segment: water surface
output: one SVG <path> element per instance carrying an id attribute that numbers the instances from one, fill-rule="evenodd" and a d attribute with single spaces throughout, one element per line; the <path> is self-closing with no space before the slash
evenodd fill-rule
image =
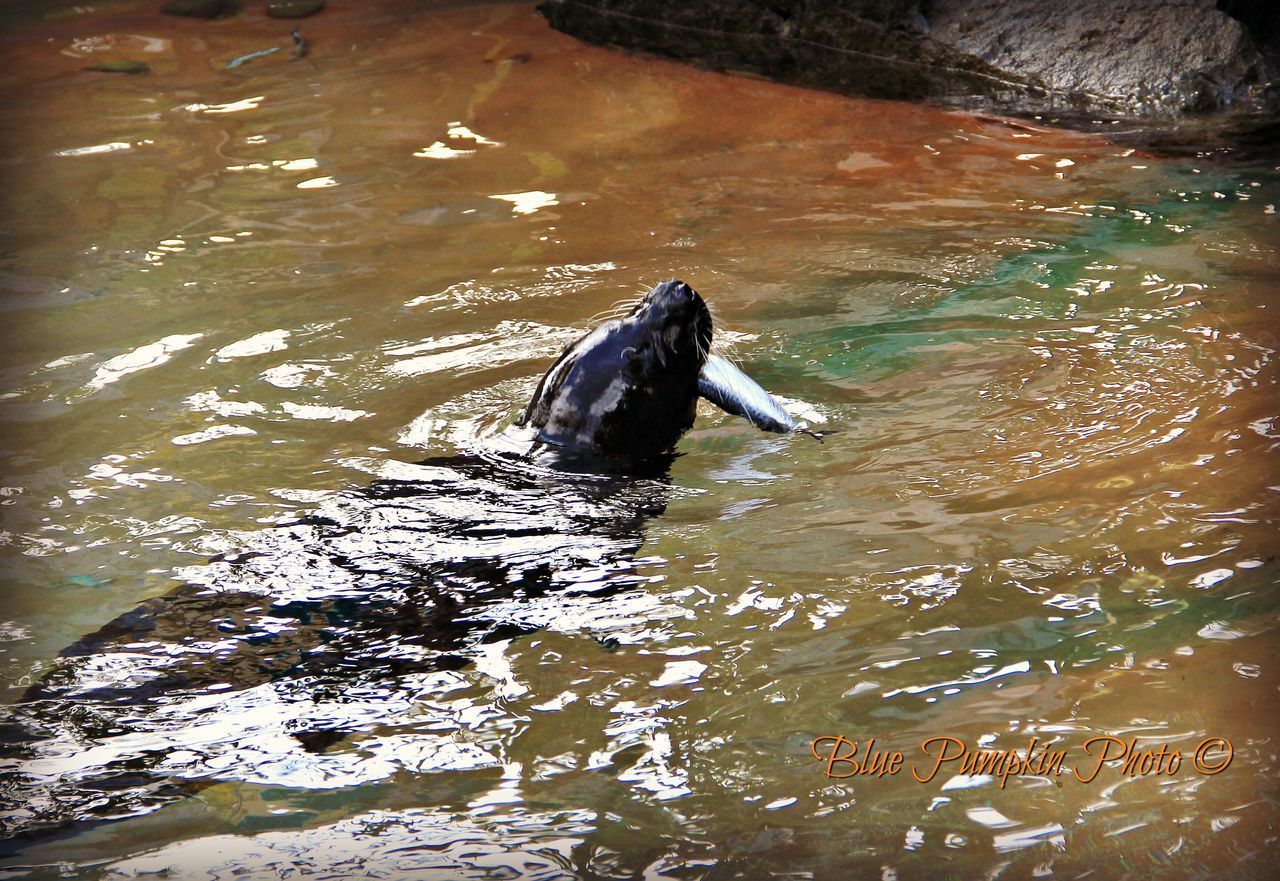
<path id="1" fill-rule="evenodd" d="M 288 28 L 256 8 L 217 23 L 162 18 L 145 2 L 70 8 L 36 3 L 6 14 L 2 273 L 3 671 L 13 758 L 5 767 L 8 877 L 119 877 L 168 869 L 180 877 L 275 877 L 305 868 L 330 877 L 759 878 L 1263 875 L 1275 859 L 1277 334 L 1280 172 L 1274 155 L 1161 158 L 1101 138 L 903 104 L 840 98 L 583 46 L 553 31 L 527 5 L 334 7 L 302 24 L 311 54 L 290 60 Z M 757 379 L 831 434 L 824 442 L 764 435 L 707 407 L 664 480 L 602 495 L 549 476 L 536 511 L 569 539 L 553 590 L 502 606 L 517 630 L 398 674 L 233 672 L 237 637 L 210 651 L 213 680 L 136 704 L 22 702 L 29 688 L 57 674 L 57 653 L 143 601 L 206 585 L 282 601 L 341 595 L 326 536 L 277 541 L 272 527 L 318 510 L 359 521 L 378 586 L 410 562 L 538 565 L 546 546 L 511 544 L 526 503 L 464 470 L 442 495 L 399 505 L 394 523 L 364 489 L 377 480 L 424 480 L 408 463 L 492 450 L 557 352 L 615 302 L 667 277 L 685 278 L 712 304 L 720 337 Z M 1175 774 L 985 777 L 827 779 L 811 741 L 839 734 L 917 758 L 924 738 L 946 735 L 991 749 L 1025 749 L 1032 736 L 1083 763 L 1085 742 L 1106 734 L 1188 754 Z M 472 491 L 498 545 L 415 543 L 404 529 L 464 516 L 449 503 Z M 394 639 L 342 643 L 355 671 L 413 653 Z M 1197 773 L 1189 755 L 1207 737 L 1229 739 L 1235 758 L 1221 774 Z M 98 680 L 126 691 L 139 684 L 125 655 L 108 655 Z M 147 61 L 147 75 L 85 73 L 86 64 L 125 57 Z M 212 555 L 271 546 L 257 569 L 206 563 Z M 226 69 L 238 56 L 279 45 L 283 51 Z M 396 617 L 432 602 L 397 597 Z"/>

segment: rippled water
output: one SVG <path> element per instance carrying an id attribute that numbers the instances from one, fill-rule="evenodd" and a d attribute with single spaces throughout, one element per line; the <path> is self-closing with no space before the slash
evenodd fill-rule
<path id="1" fill-rule="evenodd" d="M 288 28 L 256 8 L 218 23 L 161 18 L 145 3 L 22 7 L 5 32 L 2 428 L 4 613 L 6 877 L 241 876 L 745 878 L 1265 875 L 1276 856 L 1276 372 L 1280 175 L 1275 156 L 1163 158 L 1087 136 L 907 105 L 842 99 L 585 47 L 550 31 L 528 6 L 331 8 L 301 25 L 312 52 L 290 61 Z M 614 302 L 666 277 L 684 277 L 712 304 L 720 338 L 762 383 L 833 435 L 777 438 L 707 407 L 667 476 L 633 481 L 562 475 L 502 456 L 506 428 L 557 351 Z M 1025 750 L 1032 736 L 1087 770 L 1086 741 L 1104 734 L 1186 754 L 1179 772 L 1129 777 L 1112 764 L 1095 777 L 962 775 L 954 763 L 920 784 L 921 741 L 946 735 L 983 749 Z M 811 749 L 828 734 L 907 754 L 908 769 L 886 776 L 828 779 Z M 1194 769 L 1190 754 L 1209 737 L 1230 740 L 1235 758 L 1217 775 Z M 83 73 L 91 60 L 145 59 L 146 76 Z M 228 61 L 277 44 L 283 51 L 227 69 Z"/>

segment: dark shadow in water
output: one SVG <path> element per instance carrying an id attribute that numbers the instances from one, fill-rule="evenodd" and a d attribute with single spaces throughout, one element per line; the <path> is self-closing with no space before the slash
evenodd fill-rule
<path id="1" fill-rule="evenodd" d="M 630 571 L 647 519 L 665 511 L 672 457 L 646 462 L 624 475 L 585 471 L 591 464 L 488 454 L 431 459 L 412 467 L 409 479 L 381 480 L 366 489 L 345 492 L 300 521 L 241 535 L 240 550 L 185 572 L 190 580 L 165 596 L 149 600 L 63 650 L 59 666 L 30 688 L 0 733 L 13 773 L 3 784 L 5 834 L 26 840 L 146 812 L 190 792 L 200 779 L 215 781 L 207 769 L 187 777 L 160 768 L 173 747 L 147 748 L 145 734 L 197 722 L 201 713 L 227 711 L 209 701 L 269 683 L 279 698 L 342 704 L 344 694 L 403 696 L 415 687 L 407 676 L 467 667 L 487 644 L 539 630 L 567 596 L 599 598 L 633 588 L 641 581 Z M 57 777 L 27 773 L 28 762 L 66 752 L 68 739 L 90 748 L 141 736 L 139 743 Z M 309 752 L 320 752 L 349 732 L 342 719 L 289 733 Z M 352 716 L 351 727 L 369 726 L 368 716 Z M 218 747 L 234 758 L 234 740 Z"/>

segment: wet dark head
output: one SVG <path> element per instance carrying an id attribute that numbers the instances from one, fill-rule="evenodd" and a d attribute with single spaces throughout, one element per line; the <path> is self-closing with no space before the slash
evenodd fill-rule
<path id="1" fill-rule="evenodd" d="M 709 351 L 713 334 L 711 314 L 699 294 L 682 281 L 671 280 L 657 285 L 623 317 L 606 322 L 567 347 L 539 384 L 520 422 L 536 428 L 541 442 L 575 455 L 640 459 L 657 456 L 669 450 L 693 423 L 698 392 L 698 377 Z"/>

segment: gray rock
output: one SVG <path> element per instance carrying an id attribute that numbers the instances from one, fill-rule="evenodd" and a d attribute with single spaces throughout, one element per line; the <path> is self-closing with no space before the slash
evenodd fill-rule
<path id="1" fill-rule="evenodd" d="M 680 0 L 547 0 L 539 8 L 554 27 L 588 41 L 645 50 L 694 62 L 714 69 L 744 71 L 780 80 L 870 97 L 933 100 L 970 108 L 1015 113 L 1167 119 L 1228 109 L 1279 109 L 1280 95 L 1272 82 L 1280 68 L 1280 43 L 1272 35 L 1280 16 L 1273 0 L 1040 0 Z"/>
<path id="2" fill-rule="evenodd" d="M 1219 110 L 1252 97 L 1252 86 L 1258 82 L 1263 57 L 1240 23 L 1216 8 L 1211 0 L 1120 0 L 1050 3 L 1041 0 L 935 0 L 930 6 L 929 37 L 1021 77 L 1037 80 L 1051 89 L 1102 111 L 1122 115 L 1174 115 Z"/>

